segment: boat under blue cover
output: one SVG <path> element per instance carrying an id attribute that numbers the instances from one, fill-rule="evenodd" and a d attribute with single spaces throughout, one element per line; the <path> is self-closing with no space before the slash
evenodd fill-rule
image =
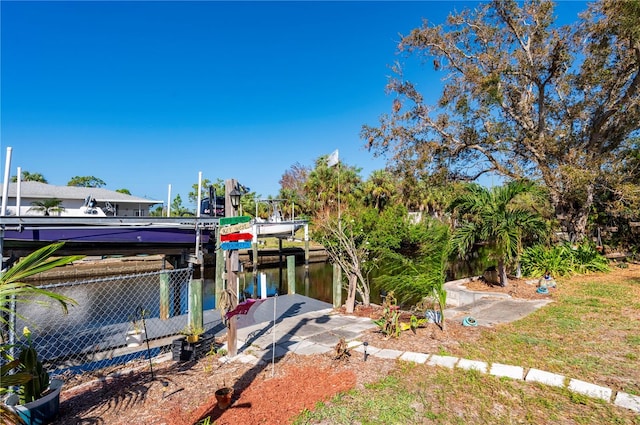
<path id="1" fill-rule="evenodd" d="M 32 242 L 51 242 L 64 241 L 78 243 L 119 243 L 126 244 L 133 243 L 156 244 L 196 244 L 196 229 L 185 226 L 159 225 L 135 226 L 91 226 L 71 225 L 73 226 L 29 227 L 18 229 L 5 228 L 4 235 L 5 242 L 15 241 Z M 201 232 L 201 243 L 205 244 L 209 242 L 210 234 L 207 230 Z"/>

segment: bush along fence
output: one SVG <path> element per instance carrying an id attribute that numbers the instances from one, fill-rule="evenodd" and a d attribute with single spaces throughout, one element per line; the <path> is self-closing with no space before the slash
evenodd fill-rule
<path id="1" fill-rule="evenodd" d="M 66 295 L 76 301 L 78 305 L 70 306 L 68 315 L 55 308 L 44 308 L 36 303 L 15 302 L 14 328 L 17 335 L 9 335 L 10 341 L 17 340 L 24 326 L 28 326 L 32 331 L 32 341 L 48 370 L 54 374 L 80 373 L 128 362 L 136 358 L 171 353 L 173 341 L 184 336 L 180 334 L 188 325 L 189 288 L 193 273 L 190 268 L 80 281 L 45 285 L 38 287 Z M 207 297 L 206 293 L 214 293 L 205 286 L 203 308 L 204 332 L 215 332 L 224 329 L 220 316 L 215 310 L 214 296 Z"/>

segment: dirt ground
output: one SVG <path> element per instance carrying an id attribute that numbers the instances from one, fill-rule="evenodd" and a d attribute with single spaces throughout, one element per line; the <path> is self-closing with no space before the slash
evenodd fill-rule
<path id="1" fill-rule="evenodd" d="M 153 378 L 147 361 L 121 368 L 114 377 L 114 370 L 68 380 L 61 395 L 60 415 L 54 425 L 105 424 L 191 425 L 209 416 L 211 424 L 224 425 L 249 424 L 284 425 L 305 409 L 313 409 L 316 404 L 350 388 L 360 388 L 385 376 L 395 367 L 395 362 L 369 356 L 365 361 L 363 354 L 352 350 L 346 359 L 336 359 L 334 352 L 321 355 L 305 356 L 290 354 L 276 360 L 275 364 L 250 365 L 238 362 L 222 363 L 216 355 L 209 355 L 196 362 L 181 362 L 167 361 L 153 365 Z M 463 327 L 460 323 L 450 321 L 443 332 L 434 323 L 418 329 L 415 335 L 407 330 L 397 339 L 386 340 L 382 334 L 374 330 L 367 332 L 363 338 L 371 347 L 430 353 L 443 349 L 455 355 L 461 342 L 472 342 L 480 336 L 481 327 Z M 512 280 L 508 288 L 492 287 L 481 281 L 471 282 L 468 289 L 508 293 L 517 298 L 539 298 L 534 286 L 519 280 Z M 216 390 L 230 386 L 234 391 L 231 407 L 224 410 L 219 409 L 215 395 Z M 357 308 L 356 315 L 377 318 L 380 314 L 380 308 Z"/>
<path id="2" fill-rule="evenodd" d="M 102 378 L 77 385 L 71 380 L 61 394 L 60 415 L 54 423 L 58 425 L 87 424 L 108 424 L 191 425 L 209 416 L 211 424 L 259 424 L 278 425 L 290 423 L 291 419 L 305 409 L 313 409 L 317 402 L 330 399 L 335 394 L 373 382 L 387 374 L 394 366 L 394 362 L 369 356 L 365 362 L 362 353 L 352 351 L 346 359 L 335 359 L 333 353 L 323 355 L 305 356 L 290 354 L 276 360 L 275 364 L 246 365 L 239 362 L 221 363 L 215 355 L 207 356 L 195 362 L 182 362 L 167 361 L 154 365 L 154 374 L 152 379 L 148 363 L 140 363 L 127 371 L 120 370 L 117 377 Z M 218 408 L 215 391 L 226 387 L 233 388 L 232 406 L 225 410 Z"/>

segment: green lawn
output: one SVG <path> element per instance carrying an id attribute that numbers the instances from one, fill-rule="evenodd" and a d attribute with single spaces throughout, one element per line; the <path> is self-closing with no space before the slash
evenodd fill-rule
<path id="1" fill-rule="evenodd" d="M 575 277 L 559 281 L 559 288 L 553 294 L 554 302 L 520 321 L 498 327 L 496 331 L 484 331 L 479 341 L 473 344 L 463 344 L 453 355 L 469 359 L 508 364 L 540 369 L 640 396 L 640 266 L 632 266 L 627 269 L 614 269 L 611 273 Z M 640 424 L 640 414 L 560 388 L 502 378 L 471 371 L 426 366 L 398 362 L 398 367 L 390 376 L 363 390 L 340 395 L 333 400 L 299 416 L 295 424 L 521 424 Z"/>

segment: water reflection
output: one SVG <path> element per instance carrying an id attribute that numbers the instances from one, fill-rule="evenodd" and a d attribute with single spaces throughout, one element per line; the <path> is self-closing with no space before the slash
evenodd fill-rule
<path id="1" fill-rule="evenodd" d="M 308 284 L 305 284 L 305 266 L 295 266 L 295 289 L 296 293 L 329 303 L 333 303 L 333 295 L 332 282 L 333 276 L 332 265 L 328 263 L 309 263 Z M 256 279 L 255 286 L 253 281 L 254 277 L 251 271 L 240 274 L 239 283 L 241 298 L 258 298 L 261 285 L 265 284 L 268 296 L 288 293 L 288 279 L 286 267 L 280 268 L 259 269 Z M 204 279 L 204 309 L 215 309 L 215 279 Z"/>

